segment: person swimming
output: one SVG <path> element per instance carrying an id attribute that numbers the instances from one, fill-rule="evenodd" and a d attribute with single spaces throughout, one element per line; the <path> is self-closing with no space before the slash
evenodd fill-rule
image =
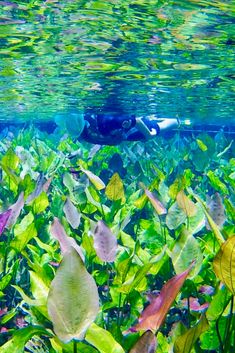
<path id="1" fill-rule="evenodd" d="M 69 113 L 69 114 L 57 116 L 55 120 L 57 124 L 66 128 L 66 129 L 71 136 L 94 144 L 107 145 L 115 145 L 125 141 L 146 141 L 157 136 L 161 131 L 171 129 L 178 126 L 179 124 L 177 119 L 159 119 L 154 116 L 141 117 L 112 115 L 108 114 L 80 114 L 73 112 Z"/>

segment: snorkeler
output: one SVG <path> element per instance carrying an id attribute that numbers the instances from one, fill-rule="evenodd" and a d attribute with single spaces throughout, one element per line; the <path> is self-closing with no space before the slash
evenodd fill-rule
<path id="1" fill-rule="evenodd" d="M 79 114 L 71 111 L 70 113 L 56 118 L 56 122 L 61 126 L 61 118 L 64 127 L 72 136 L 94 144 L 107 145 L 115 145 L 120 143 L 123 141 L 146 141 L 157 136 L 161 131 L 171 129 L 178 126 L 178 119 L 158 119 L 154 116 L 143 117 L 110 115 L 102 114 L 92 115 L 94 114 Z"/>
<path id="2" fill-rule="evenodd" d="M 153 116 L 146 117 L 124 116 L 98 115 L 84 115 L 85 125 L 80 137 L 85 140 L 92 143 L 97 144 L 113 145 L 121 143 L 123 141 L 145 141 L 155 137 L 163 130 L 167 130 L 179 125 L 177 119 L 157 119 Z"/>

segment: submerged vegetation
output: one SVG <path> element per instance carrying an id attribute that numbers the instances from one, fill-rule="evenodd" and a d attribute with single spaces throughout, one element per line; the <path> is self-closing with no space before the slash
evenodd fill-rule
<path id="1" fill-rule="evenodd" d="M 234 203 L 235 170 L 234 147 L 231 138 L 220 132 L 212 137 L 206 134 L 194 136 L 181 136 L 180 132 L 167 141 L 163 138 L 145 144 L 135 143 L 112 147 L 83 145 L 68 138 L 57 141 L 52 137 L 33 128 L 0 138 L 0 293 L 1 299 L 0 316 L 1 324 L 0 353 L 45 352 L 55 353 L 96 352 L 104 353 L 229 352 L 235 351 L 235 324 L 234 305 L 235 283 L 235 220 Z"/>

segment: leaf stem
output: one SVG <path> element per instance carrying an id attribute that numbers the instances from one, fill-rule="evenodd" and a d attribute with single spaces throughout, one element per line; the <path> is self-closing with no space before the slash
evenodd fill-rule
<path id="1" fill-rule="evenodd" d="M 230 311 L 229 316 L 227 322 L 225 334 L 224 339 L 225 345 L 224 343 L 224 348 L 223 353 L 228 353 L 230 352 L 231 344 L 231 339 L 230 341 L 231 335 L 231 325 L 233 317 L 233 312 L 234 300 L 234 296 L 231 297 L 230 306 Z"/>
<path id="2" fill-rule="evenodd" d="M 73 343 L 73 353 L 78 353 L 77 346 L 77 341 L 74 340 Z"/>
<path id="3" fill-rule="evenodd" d="M 120 293 L 119 296 L 118 308 L 117 319 L 117 325 L 119 328 L 120 324 L 120 320 L 121 312 L 121 307 L 122 293 Z"/>
<path id="4" fill-rule="evenodd" d="M 223 350 L 223 342 L 220 334 L 219 327 L 219 322 L 221 315 L 216 321 L 215 328 L 216 326 L 216 331 L 218 338 L 220 346 L 219 351 L 220 352 L 224 351 Z"/>

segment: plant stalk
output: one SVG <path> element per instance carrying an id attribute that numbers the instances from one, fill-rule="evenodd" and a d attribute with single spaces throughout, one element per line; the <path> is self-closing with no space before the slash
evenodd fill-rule
<path id="1" fill-rule="evenodd" d="M 74 340 L 73 343 L 73 353 L 78 353 L 77 345 L 77 341 Z"/>
<path id="2" fill-rule="evenodd" d="M 232 320 L 234 315 L 233 315 L 234 297 L 234 296 L 231 297 L 230 306 L 230 311 L 227 323 L 226 328 L 224 339 L 225 345 L 224 343 L 224 348 L 223 353 L 229 353 L 231 352 L 230 347 L 231 349 L 231 334 L 232 332 L 231 327 L 232 329 L 231 324 L 233 320 Z"/>

